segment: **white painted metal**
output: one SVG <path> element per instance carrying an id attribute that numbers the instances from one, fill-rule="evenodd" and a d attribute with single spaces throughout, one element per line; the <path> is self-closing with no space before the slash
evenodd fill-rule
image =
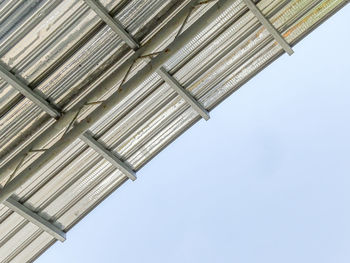
<path id="1" fill-rule="evenodd" d="M 133 49 L 135 49 L 139 47 L 139 46 L 136 42 L 131 36 L 123 27 L 121 23 L 117 20 L 109 15 L 105 8 L 97 1 L 93 0 L 84 0 L 89 6 L 90 8 L 94 10 L 99 17 L 113 30 L 122 38 L 124 42 L 125 42 Z"/>
<path id="2" fill-rule="evenodd" d="M 127 164 L 122 161 L 110 151 L 108 150 L 91 136 L 88 132 L 85 133 L 78 137 L 83 141 L 89 146 L 102 156 L 114 166 L 125 174 L 129 179 L 133 180 L 133 181 L 137 179 L 136 174 Z"/>
<path id="3" fill-rule="evenodd" d="M 34 91 L 31 89 L 19 79 L 5 68 L 5 67 L 0 64 L 0 77 L 2 78 L 26 97 L 32 101 L 51 116 L 55 118 L 59 116 L 60 114 L 57 110 L 52 107 L 47 101 Z"/>
<path id="4" fill-rule="evenodd" d="M 277 30 L 271 23 L 261 12 L 252 0 L 244 0 L 245 3 L 251 11 L 257 18 L 260 22 L 269 32 L 281 46 L 289 55 L 292 55 L 294 52 L 290 46 Z"/>
<path id="5" fill-rule="evenodd" d="M 38 213 L 35 213 L 25 206 L 21 204 L 12 198 L 8 198 L 8 199 L 4 201 L 4 204 L 12 210 L 20 215 L 24 218 L 37 226 L 51 235 L 58 240 L 62 242 L 66 241 L 66 234 L 62 230 L 55 226 L 51 223 L 37 214 Z"/>
<path id="6" fill-rule="evenodd" d="M 198 114 L 202 116 L 205 120 L 209 120 L 210 118 L 208 111 L 197 101 L 193 98 L 193 97 L 186 89 L 182 87 L 176 79 L 168 73 L 164 67 L 160 67 L 157 71 L 157 72 L 167 84 L 171 86 L 179 95 L 180 96 L 194 109 L 198 112 Z"/>

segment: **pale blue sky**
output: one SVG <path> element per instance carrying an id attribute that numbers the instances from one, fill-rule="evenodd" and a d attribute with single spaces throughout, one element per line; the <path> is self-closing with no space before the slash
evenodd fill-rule
<path id="1" fill-rule="evenodd" d="M 83 263 L 101 262 L 204 263 L 208 262 L 263 263 L 350 263 L 350 61 L 350 9 L 348 5 L 327 21 L 297 45 L 293 56 L 284 55 L 254 78 L 211 112 L 211 120 L 206 123 L 203 119 L 163 151 L 139 172 L 137 182 L 128 182 L 116 191 L 68 233 L 66 243 L 58 242 L 38 259 L 38 263 L 50 262 Z"/>

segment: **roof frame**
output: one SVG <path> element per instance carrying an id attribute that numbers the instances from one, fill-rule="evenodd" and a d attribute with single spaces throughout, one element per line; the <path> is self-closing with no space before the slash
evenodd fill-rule
<path id="1" fill-rule="evenodd" d="M 25 206 L 14 199 L 10 197 L 6 200 L 5 200 L 3 204 L 5 205 L 13 211 L 20 215 L 24 218 L 52 236 L 63 243 L 66 239 L 66 234 L 60 229 L 42 217 Z"/>
<path id="2" fill-rule="evenodd" d="M 37 159 L 27 167 L 5 186 L 0 193 L 0 203 L 2 203 L 16 191 L 18 187 L 19 187 L 36 174 L 37 170 L 41 169 L 68 146 L 72 143 L 82 134 L 103 117 L 134 90 L 139 85 L 149 76 L 155 72 L 159 68 L 173 55 L 183 47 L 195 35 L 199 33 L 208 25 L 213 22 L 231 5 L 234 0 L 220 0 L 215 4 L 203 15 L 186 30 L 175 39 L 165 50 L 166 52 L 161 53 L 155 57 L 143 68 L 139 71 L 130 79 L 121 86 L 123 87 L 110 96 L 107 100 L 102 103 L 84 119 L 78 123 L 58 141 Z M 103 84 L 110 85 L 114 85 L 115 83 L 113 73 Z M 195 0 L 190 7 L 193 8 L 193 4 L 197 4 Z"/>
<path id="3" fill-rule="evenodd" d="M 55 118 L 60 116 L 59 112 L 54 108 L 44 99 L 40 95 L 36 93 L 25 84 L 22 81 L 0 64 L 0 77 L 1 77 L 25 96 L 44 111 L 48 113 L 50 116 Z M 26 219 L 33 223 L 39 227 L 43 230 L 51 234 L 60 241 L 64 241 L 63 235 L 59 231 L 59 229 L 55 228 L 53 225 L 13 199 L 9 198 L 4 204 L 13 211 L 16 212 Z M 86 144 L 92 148 L 108 161 L 116 168 L 122 171 L 129 178 L 134 181 L 136 178 L 135 172 L 127 165 L 106 149 L 91 136 L 86 133 L 79 136 Z"/>
<path id="4" fill-rule="evenodd" d="M 269 32 L 279 44 L 286 52 L 288 55 L 292 55 L 294 52 L 291 47 L 278 31 L 272 24 L 262 13 L 252 0 L 243 0 L 244 2 L 250 10 L 256 17 L 259 21 Z"/>
<path id="5" fill-rule="evenodd" d="M 168 73 L 164 67 L 160 67 L 157 71 L 157 72 L 167 84 L 177 92 L 179 96 L 180 96 L 200 115 L 206 120 L 209 120 L 210 118 L 208 111 L 196 100 L 193 97 L 184 87 L 182 87 L 180 83 L 172 76 Z"/>
<path id="6" fill-rule="evenodd" d="M 129 33 L 123 28 L 121 24 L 117 19 L 113 19 L 107 12 L 101 4 L 94 0 L 84 0 L 100 17 L 107 24 L 111 27 L 118 36 L 122 38 L 122 40 L 128 44 L 130 48 L 135 49 L 139 47 L 139 46 Z M 206 120 L 209 120 L 210 118 L 208 111 L 198 102 L 194 99 L 190 93 L 180 85 L 178 81 L 167 72 L 164 67 L 160 67 L 157 72 L 168 85 L 175 90 L 178 94 L 180 96 L 200 115 Z M 179 30 L 178 34 L 181 32 L 188 18 L 191 13 L 192 9 L 191 9 L 182 24 Z M 203 5 L 203 2 L 198 3 Z"/>
<path id="7" fill-rule="evenodd" d="M 74 110 L 70 111 L 72 108 L 67 109 L 67 114 L 76 113 L 74 116 L 66 115 L 74 118 L 64 118 L 63 115 L 66 114 L 61 107 L 57 109 L 61 115 L 56 116 L 56 122 L 49 118 L 50 116 L 45 114 L 45 123 L 49 124 L 49 130 L 52 126 L 62 128 L 59 130 L 57 128 L 56 137 L 51 144 L 54 144 L 54 148 L 59 142 L 56 142 L 62 138 L 63 142 L 66 140 L 67 133 L 76 136 L 75 141 L 77 139 L 83 140 L 86 144 L 82 151 L 88 149 L 88 146 L 102 155 L 105 155 L 113 160 L 111 162 L 113 164 L 114 161 L 116 164 L 115 167 L 118 168 L 118 165 L 125 164 L 126 173 L 123 174 L 120 180 L 113 177 L 108 177 L 102 172 L 99 171 L 97 173 L 99 180 L 87 185 L 85 184 L 78 187 L 83 186 L 77 200 L 77 198 L 69 198 L 66 199 L 65 192 L 69 189 L 72 190 L 72 182 L 74 184 L 76 180 L 76 177 L 73 177 L 73 181 L 62 181 L 62 184 L 57 184 L 53 181 L 53 188 L 51 183 L 42 185 L 32 184 L 33 180 L 36 180 L 38 174 L 47 168 L 43 167 L 43 163 L 36 163 L 38 170 L 33 173 L 34 176 L 14 192 L 18 195 L 17 197 L 11 196 L 2 202 L 9 207 L 13 207 L 12 210 L 16 212 L 20 215 L 23 213 L 23 217 L 28 219 L 22 219 L 15 216 L 13 213 L 6 222 L 6 224 L 15 227 L 8 233 L 5 242 L 10 244 L 10 246 L 5 247 L 5 252 L 12 253 L 7 255 L 6 260 L 9 261 L 14 259 L 29 257 L 29 254 L 23 253 L 23 247 L 26 251 L 33 248 L 32 244 L 34 245 L 33 256 L 35 251 L 35 258 L 56 240 L 65 241 L 65 232 L 83 217 L 109 194 L 130 178 L 132 179 L 133 175 L 136 178 L 135 172 L 138 170 L 137 166 L 130 167 L 131 162 L 133 165 L 134 153 L 140 151 L 142 155 L 144 152 L 139 150 L 144 150 L 150 140 L 157 139 L 158 132 L 163 132 L 168 126 L 167 125 L 172 124 L 174 120 L 179 120 L 174 118 L 181 118 L 184 112 L 183 105 L 174 111 L 175 114 L 168 119 L 160 127 L 151 131 L 144 140 L 138 141 L 141 143 L 133 145 L 130 151 L 127 150 L 125 155 L 115 149 L 115 143 L 110 148 L 106 146 L 108 141 L 102 140 L 109 133 L 111 136 L 117 136 L 117 146 L 131 135 L 134 137 L 134 132 L 139 132 L 139 128 L 153 117 L 154 113 L 165 107 L 169 106 L 170 98 L 168 99 L 163 96 L 161 101 L 160 98 L 155 101 L 160 103 L 157 103 L 156 107 L 142 116 L 142 119 L 136 119 L 135 122 L 130 123 L 125 131 L 124 126 L 121 126 L 123 134 L 121 138 L 118 138 L 120 126 L 115 127 L 128 118 L 129 114 L 133 114 L 134 110 L 142 110 L 143 103 L 139 109 L 139 102 L 149 98 L 141 96 L 141 99 L 131 105 L 125 111 L 123 110 L 123 114 L 119 116 L 119 111 L 116 111 L 115 114 L 108 114 L 105 112 L 106 116 L 101 116 L 102 119 L 99 120 L 89 118 L 91 115 L 93 117 L 98 115 L 88 113 L 84 117 L 78 118 L 79 114 L 82 113 L 82 108 L 89 105 L 100 105 L 96 111 L 95 107 L 93 112 L 97 111 L 104 106 L 106 108 L 109 105 L 110 101 L 102 101 L 101 98 L 91 98 L 90 94 L 102 94 L 97 92 L 100 88 L 105 93 L 111 92 L 112 84 L 114 80 L 114 87 L 118 83 L 118 77 L 115 76 L 121 76 L 121 82 L 117 92 L 114 93 L 112 96 L 114 96 L 126 87 L 133 89 L 130 83 L 124 85 L 125 80 L 128 79 L 129 71 L 133 68 L 133 62 L 127 70 L 126 66 L 124 68 L 125 72 L 122 71 L 120 69 L 123 69 L 123 65 L 126 65 L 130 58 L 143 59 L 152 66 L 152 63 L 159 66 L 157 59 L 150 59 L 156 56 L 156 55 L 168 52 L 167 48 L 158 52 L 159 48 L 152 50 L 152 52 L 147 52 L 142 53 L 141 50 L 148 50 L 142 47 L 133 48 L 132 45 L 119 45 L 121 47 L 114 55 L 112 60 L 108 64 L 108 68 L 104 66 L 99 71 L 95 70 L 93 71 L 94 76 L 97 76 L 96 72 L 104 76 L 100 78 L 103 84 L 102 78 L 108 78 L 106 87 L 104 84 L 101 85 L 94 81 L 96 78 L 90 78 L 91 82 L 86 83 L 86 86 L 91 86 L 89 87 L 91 91 L 85 97 L 90 99 L 82 99 L 73 101 L 72 105 L 68 107 L 73 107 Z M 203 45 L 195 46 L 194 50 L 191 50 L 190 54 L 186 56 L 186 58 L 182 60 L 176 66 L 165 67 L 165 63 L 162 64 L 163 65 L 155 69 L 154 73 L 158 73 L 167 84 L 174 87 L 174 90 L 179 89 L 178 96 L 176 96 L 177 102 L 179 99 L 184 102 L 187 110 L 185 111 L 186 115 L 188 112 L 189 106 L 186 104 L 187 100 L 192 100 L 193 108 L 197 106 L 198 107 L 197 112 L 199 115 L 202 111 L 203 116 L 206 112 L 209 120 L 209 110 L 216 106 L 221 101 L 238 88 L 258 72 L 284 53 L 280 45 L 276 42 L 276 39 L 271 36 L 268 30 L 264 31 L 268 34 L 263 34 L 263 41 L 252 44 L 252 49 L 247 51 L 244 56 L 237 56 L 237 61 L 220 72 L 221 74 L 214 78 L 210 85 L 204 86 L 206 88 L 200 91 L 200 97 L 209 98 L 207 96 L 209 90 L 211 92 L 211 89 L 219 87 L 219 85 L 226 80 L 226 77 L 236 76 L 234 72 L 241 67 L 246 67 L 246 62 L 249 65 L 258 61 L 256 58 L 259 58 L 260 55 L 264 55 L 267 48 L 273 48 L 277 53 L 267 57 L 267 60 L 262 60 L 262 63 L 255 70 L 247 73 L 250 75 L 242 75 L 244 77 L 237 82 L 232 83 L 234 85 L 228 88 L 233 88 L 224 91 L 230 91 L 225 94 L 220 94 L 221 96 L 213 97 L 209 104 L 212 106 L 208 107 L 208 112 L 202 103 L 202 99 L 197 100 L 197 93 L 194 93 L 193 86 L 199 83 L 201 77 L 204 77 L 209 75 L 211 71 L 207 71 L 214 66 L 213 71 L 217 69 L 215 66 L 221 63 L 221 59 L 231 52 L 237 53 L 233 48 L 236 44 L 238 48 L 237 49 L 241 48 L 241 41 L 244 48 L 246 42 L 243 43 L 243 41 L 250 41 L 249 38 L 257 29 L 258 31 L 265 30 L 264 25 L 258 19 L 253 19 L 252 27 L 248 27 L 249 31 L 244 30 L 244 35 L 241 34 L 235 35 L 234 33 L 233 36 L 237 37 L 237 42 L 228 42 L 224 49 L 215 49 L 219 51 L 215 56 L 201 56 L 201 60 L 208 62 L 203 65 L 202 63 L 193 68 L 194 69 L 191 75 L 185 73 L 183 76 L 186 76 L 186 81 L 184 83 L 183 78 L 180 77 L 184 73 L 182 70 L 185 67 L 189 68 L 196 61 L 194 58 L 204 50 L 204 54 L 208 54 L 208 49 L 206 49 L 212 42 L 211 37 L 215 42 L 221 32 L 225 32 L 226 29 L 231 27 L 236 21 L 228 20 L 224 27 L 221 27 L 217 30 L 212 30 L 211 36 L 209 38 L 205 38 L 209 40 L 204 42 Z M 29 166 L 30 168 L 28 171 L 23 167 L 20 169 L 22 163 L 25 163 L 26 155 L 31 152 L 45 152 L 49 146 L 45 142 L 49 138 L 44 131 L 35 129 L 40 125 L 26 126 L 26 131 L 28 132 L 37 131 L 41 133 L 35 140 L 40 141 L 43 146 L 42 147 L 31 147 L 28 145 L 24 147 L 26 144 L 31 144 L 31 140 L 27 141 L 28 137 L 20 136 L 16 144 L 12 144 L 10 145 L 12 148 L 2 155 L 5 156 L 4 161 L 6 160 L 5 166 L 11 161 L 11 155 L 14 155 L 15 158 L 21 155 L 22 150 L 18 149 L 22 145 L 22 147 L 29 149 L 23 157 L 23 162 L 19 162 L 8 181 L 10 181 L 19 169 L 22 170 L 26 170 L 27 173 L 30 169 L 36 166 Z M 36 202 L 31 205 L 32 202 L 28 202 L 33 199 L 29 196 L 26 197 L 20 190 L 28 183 L 30 183 L 29 190 L 34 194 L 34 200 L 36 195 L 36 191 L 41 190 L 38 192 L 47 196 L 46 192 L 50 194 L 55 193 L 53 197 L 48 199 L 47 208 L 51 207 L 53 204 L 55 208 L 55 203 L 56 198 L 61 201 L 62 207 L 59 207 L 59 216 L 62 220 L 58 220 L 57 216 L 51 213 L 47 216 L 42 212 L 42 207 Z M 155 151 L 146 151 L 152 154 L 146 155 L 146 159 L 140 158 L 141 165 L 143 165 L 150 160 L 148 159 L 165 147 L 170 142 L 200 118 L 197 118 L 201 116 L 194 117 L 196 114 L 190 114 L 191 119 L 187 119 L 191 122 L 185 123 L 186 126 L 179 126 L 179 130 L 174 130 L 174 133 L 171 132 L 164 142 L 165 142 L 156 146 L 162 146 L 160 148 L 146 148 L 146 150 L 150 149 Z M 53 101 L 44 94 L 39 89 L 35 90 L 35 86 L 38 87 L 37 83 L 42 83 L 41 81 L 35 80 L 31 84 L 27 84 L 26 80 L 16 73 L 17 71 L 12 69 L 5 64 L 4 65 L 8 72 L 30 89 L 41 96 L 43 99 L 50 104 L 52 103 L 54 109 L 56 106 Z M 137 43 L 147 44 L 147 42 L 152 42 L 157 32 L 155 32 L 160 26 L 151 29 L 150 27 L 144 26 L 141 31 L 128 36 L 132 39 L 134 36 Z M 294 16 L 291 22 L 281 25 L 281 27 L 276 26 L 275 31 L 283 38 L 287 36 L 284 34 L 285 31 L 280 29 L 290 27 L 295 21 L 299 21 L 299 18 L 308 13 L 316 4 L 309 7 L 303 11 L 304 12 Z M 277 8 L 267 14 L 262 7 L 262 3 L 256 5 L 262 11 L 266 20 L 273 22 L 274 26 L 276 23 L 271 18 L 286 6 L 288 5 L 286 3 L 276 5 Z M 166 32 L 170 41 L 174 41 L 174 38 L 172 36 L 176 35 L 175 39 L 181 34 L 183 27 L 186 23 L 192 12 L 188 12 L 187 17 L 183 20 L 180 30 L 177 30 L 174 32 Z M 75 132 L 77 126 L 80 125 L 79 121 L 76 121 L 78 119 L 88 123 L 92 121 L 94 124 L 78 136 Z M 15 99 L 9 103 L 7 102 L 7 109 L 12 109 L 16 103 L 21 100 L 24 100 L 28 102 L 28 98 L 21 96 L 19 93 L 15 94 Z M 162 8 L 160 13 L 157 13 L 157 17 L 166 13 L 166 20 L 161 20 L 164 22 L 171 20 L 175 14 L 171 13 L 169 8 Z M 251 18 L 254 17 L 250 9 L 241 5 L 239 6 L 239 11 L 242 12 L 242 19 L 244 14 L 245 17 Z M 290 44 L 290 47 L 302 37 L 316 27 L 322 20 L 317 20 L 317 24 L 313 25 L 306 32 L 298 36 Z M 56 170 L 53 178 L 63 172 L 72 173 L 68 171 L 66 171 L 65 166 L 61 166 Z M 22 242 L 22 238 L 18 239 L 18 236 L 16 233 L 20 233 L 21 235 L 29 229 L 35 232 L 27 236 L 26 233 Z M 81 149 L 73 152 L 76 152 L 79 156 L 73 156 L 73 159 L 70 158 L 69 161 L 75 162 L 82 153 L 84 157 L 84 153 L 81 152 Z M 44 74 L 41 74 L 40 79 L 48 78 L 49 79 L 53 70 L 49 70 L 50 74 L 45 71 Z M 42 160 L 50 162 L 48 165 L 52 165 L 54 159 L 49 160 L 53 150 L 50 150 L 49 155 Z M 153 92 L 156 89 L 164 82 L 157 81 L 157 84 L 151 86 Z M 99 27 L 98 30 L 106 27 L 102 19 L 98 22 Z M 64 127 L 63 126 L 64 121 L 60 123 L 61 126 L 53 126 L 62 120 L 67 120 L 68 121 L 67 125 Z M 197 4 L 207 4 L 208 2 L 217 1 L 217 0 L 201 1 L 199 0 L 197 1 Z M 92 134 L 90 130 L 95 130 L 95 128 L 102 128 L 101 132 L 94 132 L 95 134 Z M 118 63 L 118 68 L 116 64 L 116 58 L 121 59 L 124 61 L 121 65 Z M 60 64 L 65 58 L 67 55 L 61 56 L 58 58 Z M 78 45 L 68 51 L 79 51 L 79 46 Z M 122 8 L 124 8 L 130 0 L 123 0 L 123 5 Z M 113 15 L 110 16 L 112 20 L 117 12 L 108 12 Z M 123 72 L 118 75 L 118 73 L 114 72 L 111 73 L 111 69 L 115 68 L 115 71 Z M 31 165 L 35 160 L 29 160 L 28 163 L 24 166 Z M 254 5 L 259 2 L 259 0 L 250 0 Z M 165 25 L 168 29 L 169 25 L 165 23 L 160 24 L 162 28 Z M 102 190 L 99 188 L 101 185 L 109 187 Z M 29 111 L 20 111 L 20 114 L 27 114 Z M 18 224 L 18 220 L 22 222 L 19 226 L 20 228 L 16 227 L 16 224 Z M 108 178 L 113 180 L 113 183 L 105 181 Z M 188 94 L 182 94 L 182 97 L 185 97 L 185 100 L 182 100 L 180 92 Z M 3 175 L 0 168 L 0 182 Z M 6 210 L 5 218 L 6 214 L 10 213 L 10 210 Z M 68 142 L 65 146 L 71 148 Z M 46 238 L 45 244 L 41 238 Z M 93 1 L 102 2 L 101 0 L 90 0 Z M 181 9 L 172 9 L 181 12 Z M 11 252 L 12 247 L 17 249 Z M 108 75 L 112 74 L 114 76 L 110 78 Z M 52 88 L 57 88 L 56 85 L 53 85 Z M 121 92 L 125 99 L 125 93 Z M 114 30 L 107 26 L 110 31 Z M 121 160 L 126 160 L 125 163 L 121 162 Z M 0 196 L 2 194 L 0 185 Z M 89 157 L 93 151 L 89 150 L 90 154 Z M 195 41 L 196 35 L 193 35 Z M 40 247 L 37 242 L 40 241 Z M 17 245 L 11 247 L 11 244 Z M 186 5 L 182 3 L 182 7 Z M 260 53 L 260 51 L 264 51 L 264 53 Z M 176 55 L 172 55 L 173 59 Z M 36 104 L 30 103 L 32 106 Z M 187 0 L 187 3 L 192 0 Z M 87 8 L 84 8 L 85 13 Z M 125 30 L 130 27 L 125 27 Z M 116 38 L 120 40 L 121 38 L 119 37 Z M 214 94 L 209 93 L 209 96 Z M 92 196 L 95 198 L 88 198 Z M 19 219 L 14 221 L 12 219 Z M 40 227 L 39 230 L 36 225 Z M 86 37 L 87 40 L 90 36 Z M 169 4 L 174 1 L 170 1 Z M 157 21 L 157 19 L 151 21 Z M 125 34 L 129 34 L 125 31 Z M 85 43 L 85 42 L 79 42 L 79 43 Z M 81 48 L 83 46 L 79 44 Z M 103 58 L 101 56 L 97 58 Z M 69 94 L 65 98 L 68 98 Z M 156 106 L 153 103 L 152 106 Z M 101 121 L 103 122 L 101 127 Z M 46 134 L 42 137 L 42 134 Z M 156 140 L 155 143 L 159 143 Z M 86 199 L 88 202 L 84 202 Z M 75 108 L 77 111 L 74 112 Z M 121 17 L 118 15 L 116 17 Z M 9 88 L 14 88 L 11 86 Z M 63 134 L 62 131 L 65 130 Z M 89 11 L 92 13 L 92 10 Z M 129 47 L 135 50 L 132 50 Z M 266 47 L 266 50 L 263 50 Z M 173 50 L 170 50 L 171 53 Z M 159 80 L 159 77 L 156 79 Z M 107 182 L 108 184 L 103 183 Z M 15 218 L 12 218 L 13 215 Z M 59 223 L 62 221 L 62 224 Z"/>
<path id="8" fill-rule="evenodd" d="M 44 111 L 54 118 L 60 116 L 60 112 L 56 109 L 47 101 L 40 95 L 27 86 L 26 84 L 0 64 L 0 77 L 2 78 L 9 84 L 23 95 L 29 99 Z"/>
<path id="9" fill-rule="evenodd" d="M 2 78 L 40 108 L 54 118 L 58 117 L 62 114 L 56 109 L 39 94 L 35 92 L 17 77 L 0 64 L 0 77 Z M 2 203 L 13 211 L 17 213 L 43 230 L 47 232 L 62 242 L 65 240 L 65 234 L 59 229 L 14 199 L 10 197 Z M 88 133 L 84 133 L 80 137 L 87 145 L 93 149 L 123 173 L 130 179 L 134 181 L 137 178 L 135 172 L 126 164 L 111 152 L 98 142 Z M 133 39 L 123 28 L 119 21 L 114 20 L 105 10 L 100 3 L 98 3 L 92 0 L 85 0 L 90 7 L 100 16 L 102 20 L 106 22 L 114 31 L 118 32 L 118 35 L 132 48 L 137 48 L 138 44 Z"/>
<path id="10" fill-rule="evenodd" d="M 79 101 L 72 108 L 65 112 L 49 127 L 38 137 L 31 142 L 0 168 L 0 180 L 2 180 L 11 174 L 26 153 L 27 154 L 31 149 L 39 149 L 45 145 L 59 134 L 59 132 L 66 128 L 72 121 L 83 107 L 90 102 L 97 100 L 107 92 L 114 87 L 115 83 L 122 80 L 125 74 L 132 65 L 136 59 L 138 59 L 141 55 L 150 53 L 161 43 L 165 41 L 170 32 L 174 32 L 181 25 L 188 14 L 198 2 L 198 0 L 191 0 L 188 4 L 181 9 L 176 15 L 169 20 L 165 27 L 161 28 L 154 36 L 131 55 L 117 70 L 113 72 L 99 85 L 104 87 L 102 88 L 95 88 L 86 96 Z"/>
<path id="11" fill-rule="evenodd" d="M 136 49 L 140 46 L 124 28 L 122 24 L 116 19 L 111 16 L 107 11 L 102 4 L 97 1 L 93 0 L 84 0 L 89 7 L 105 22 L 108 26 L 120 36 L 122 40 L 128 44 L 132 49 Z"/>
<path id="12" fill-rule="evenodd" d="M 95 139 L 93 137 L 90 133 L 86 132 L 80 136 L 78 137 L 83 141 L 87 144 L 87 145 L 93 149 L 104 158 L 111 163 L 114 167 L 118 169 L 122 172 L 130 179 L 133 181 L 137 180 L 136 173 L 128 165 L 116 156 L 110 151 L 108 150 L 100 143 Z"/>
<path id="13" fill-rule="evenodd" d="M 66 239 L 64 232 L 56 227 L 52 224 L 12 198 L 10 197 L 2 203 L 6 206 L 23 217 L 51 235 L 62 242 Z M 33 91 L 14 75 L 1 65 L 0 66 L 0 76 L 12 86 L 16 88 L 26 97 L 43 110 L 53 117 L 59 117 L 59 112 L 55 109 L 45 100 L 38 94 Z M 87 133 L 83 133 L 80 137 L 84 142 L 108 161 L 116 168 L 123 172 L 126 176 L 132 180 L 136 180 L 136 174 L 131 168 L 103 146 Z"/>

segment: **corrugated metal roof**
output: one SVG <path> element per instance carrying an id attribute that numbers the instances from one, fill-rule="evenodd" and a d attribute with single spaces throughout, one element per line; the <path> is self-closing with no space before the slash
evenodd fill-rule
<path id="1" fill-rule="evenodd" d="M 100 144 L 136 171 L 202 117 L 158 75 L 153 67 L 159 57 L 164 57 L 163 68 L 194 98 L 209 111 L 270 63 L 285 52 L 242 0 L 197 1 L 174 1 L 139 0 L 101 1 L 102 5 L 125 29 L 140 44 L 142 52 L 129 48 L 120 37 L 82 0 L 68 1 L 17 1 L 5 0 L 0 3 L 0 55 L 2 65 L 17 78 L 44 98 L 62 114 L 54 119 L 4 80 L 0 80 L 0 174 L 2 189 L 7 189 L 9 180 L 21 178 L 32 165 L 41 162 L 40 156 L 48 154 L 46 150 L 58 144 L 79 125 L 98 112 L 103 112 L 103 102 L 114 96 L 117 103 L 108 112 L 89 127 L 89 131 Z M 109 194 L 128 180 L 127 176 L 78 138 L 61 151 L 55 152 L 53 157 L 17 188 L 11 198 L 17 201 L 60 229 L 66 232 Z M 254 3 L 289 44 L 293 46 L 331 15 L 347 3 L 342 0 L 262 0 Z M 36 225 L 1 204 L 0 209 L 0 262 L 25 262 L 32 261 L 54 243 L 56 239 Z M 131 85 L 143 71 L 148 74 L 143 75 L 139 85 Z M 174 47 L 174 42 L 179 42 L 176 53 L 166 47 Z M 207 14 L 216 15 L 215 19 L 204 21 Z M 53 128 L 59 122 L 65 123 L 58 129 Z M 86 98 L 93 98 L 92 103 L 86 105 Z M 70 123 L 77 112 L 76 123 Z M 27 152 L 31 149 L 44 151 Z"/>

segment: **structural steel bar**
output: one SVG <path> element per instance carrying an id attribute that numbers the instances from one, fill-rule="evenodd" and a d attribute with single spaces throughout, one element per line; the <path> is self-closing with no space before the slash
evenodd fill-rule
<path id="1" fill-rule="evenodd" d="M 88 102 L 97 100 L 115 86 L 115 84 L 123 78 L 125 73 L 139 56 L 151 53 L 158 45 L 162 43 L 167 39 L 168 35 L 177 30 L 179 26 L 181 26 L 184 20 L 187 16 L 190 10 L 197 4 L 198 0 L 192 0 L 177 13 L 174 17 L 170 19 L 166 25 L 162 28 L 148 41 L 142 46 L 136 50 L 134 54 L 104 80 L 99 87 L 94 89 L 85 97 L 69 110 L 67 112 L 63 113 L 61 117 L 38 137 L 21 150 L 20 152 L 0 168 L 0 180 L 2 180 L 11 174 L 24 155 L 31 149 L 39 149 L 43 147 L 68 125 L 80 110 L 82 106 Z"/>
<path id="2" fill-rule="evenodd" d="M 115 167 L 117 168 L 126 175 L 129 179 L 133 180 L 133 181 L 137 179 L 135 172 L 125 163 L 115 156 L 112 152 L 108 150 L 91 136 L 91 135 L 87 132 L 78 137 L 108 161 Z"/>
<path id="3" fill-rule="evenodd" d="M 53 117 L 55 118 L 60 116 L 59 112 L 48 104 L 39 94 L 37 94 L 4 67 L 0 64 L 0 76 L 11 85 L 22 93 L 26 97 Z M 112 153 L 106 149 L 91 136 L 86 132 L 79 137 L 83 141 L 123 173 L 131 180 L 136 180 L 136 174 L 132 169 Z M 39 227 L 48 232 L 58 239 L 64 242 L 65 238 L 64 236 L 62 240 L 62 235 L 58 232 L 59 230 L 36 214 L 31 211 L 30 210 L 13 199 L 10 198 L 3 203 L 8 207 Z M 114 21 L 100 4 L 92 0 L 85 0 L 88 4 L 116 33 L 132 48 L 136 48 L 139 46 L 123 28 L 118 21 Z M 52 230 L 48 229 L 49 226 Z"/>
<path id="4" fill-rule="evenodd" d="M 216 20 L 218 16 L 222 14 L 235 0 L 220 0 L 215 4 L 202 16 L 180 35 L 167 47 L 166 51 L 153 58 L 150 62 L 123 85 L 121 89 L 113 94 L 85 118 L 76 125 L 58 141 L 37 159 L 20 173 L 4 187 L 0 193 L 0 204 L 4 201 L 24 183 L 32 177 L 37 171 L 41 169 L 67 147 L 72 143 L 83 133 L 93 125 L 125 98 L 147 78 L 159 68 L 173 55 L 178 51 L 189 41 L 196 35 L 201 32 L 204 28 Z M 103 84 L 109 86 L 115 84 L 113 73 L 111 77 L 105 80 Z M 103 89 L 103 85 L 102 85 L 96 89 Z"/>
<path id="5" fill-rule="evenodd" d="M 113 30 L 118 33 L 118 34 L 122 39 L 125 42 L 133 49 L 135 49 L 139 47 L 139 46 L 135 40 L 128 34 L 119 21 L 114 18 L 110 16 L 106 9 L 97 1 L 93 0 L 84 0 L 89 6 L 92 10 L 94 10 L 99 17 Z"/>
<path id="6" fill-rule="evenodd" d="M 202 116 L 205 120 L 209 120 L 210 118 L 208 111 L 197 101 L 193 98 L 193 97 L 186 89 L 182 87 L 176 79 L 168 73 L 164 67 L 160 67 L 157 71 L 157 72 L 168 85 L 169 85 L 195 110 L 196 110 L 198 114 Z"/>
<path id="7" fill-rule="evenodd" d="M 289 55 L 292 55 L 294 52 L 290 46 L 277 30 L 267 18 L 265 18 L 265 17 L 252 0 L 244 0 L 244 2 L 248 7 L 251 11 L 257 18 L 260 22 L 269 32 L 281 46 Z"/>
<path id="8" fill-rule="evenodd" d="M 34 224 L 44 231 L 45 231 L 61 242 L 64 242 L 66 239 L 66 234 L 62 230 L 55 226 L 51 223 L 34 212 L 25 206 L 21 204 L 12 198 L 7 198 L 9 199 L 5 200 L 3 204 L 10 208 L 12 210 L 17 213 L 30 222 Z"/>
<path id="9" fill-rule="evenodd" d="M 5 68 L 1 64 L 0 66 L 0 77 L 2 78 L 26 97 L 29 99 L 50 115 L 50 116 L 55 118 L 61 115 L 60 114 L 56 109 L 55 109 L 43 98 L 38 94 L 31 89 L 19 79 Z"/>
<path id="10" fill-rule="evenodd" d="M 210 120 L 209 114 L 204 108 L 201 104 L 194 99 L 189 92 L 180 85 L 175 78 L 174 78 L 162 67 L 157 70 L 157 72 L 163 79 L 165 81 L 193 108 L 206 120 Z M 135 47 L 130 41 L 126 41 L 132 39 L 131 35 L 126 32 L 123 27 L 121 27 L 122 31 L 115 29 L 114 29 L 118 36 L 119 35 L 131 48 L 135 48 Z M 94 0 L 84 0 L 92 7 L 94 2 Z M 97 5 L 93 7 L 95 8 L 99 8 L 99 9 L 102 13 L 104 9 L 102 6 L 97 6 Z M 88 138 L 94 140 L 90 142 L 96 142 L 92 137 L 88 137 Z M 103 151 L 99 153 L 102 154 Z"/>

